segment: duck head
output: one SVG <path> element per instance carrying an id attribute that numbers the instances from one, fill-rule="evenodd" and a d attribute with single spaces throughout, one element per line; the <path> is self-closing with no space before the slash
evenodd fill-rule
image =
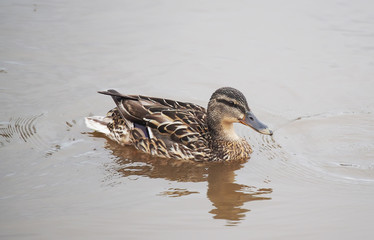
<path id="1" fill-rule="evenodd" d="M 238 135 L 234 132 L 233 123 L 240 123 L 250 127 L 260 133 L 268 135 L 272 135 L 272 131 L 264 124 L 259 121 L 251 111 L 248 106 L 246 99 L 242 93 L 238 90 L 230 87 L 224 87 L 216 90 L 212 95 L 208 104 L 207 115 L 208 128 L 214 138 L 225 140 L 235 140 L 239 139 Z"/>

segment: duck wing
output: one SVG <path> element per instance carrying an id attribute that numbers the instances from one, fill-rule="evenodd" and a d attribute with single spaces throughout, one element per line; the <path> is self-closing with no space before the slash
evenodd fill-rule
<path id="1" fill-rule="evenodd" d="M 111 96 L 116 104 L 121 117 L 141 126 L 146 126 L 152 133 L 153 137 L 163 141 L 166 145 L 170 145 L 167 143 L 179 143 L 189 147 L 197 147 L 205 143 L 205 136 L 207 132 L 206 116 L 206 112 L 205 108 L 192 103 L 176 101 L 168 99 L 143 96 L 141 95 L 124 95 L 114 90 L 98 92 L 100 93 Z M 133 138 L 144 138 L 144 135 L 135 136 Z M 152 136 L 146 136 L 151 138 Z"/>

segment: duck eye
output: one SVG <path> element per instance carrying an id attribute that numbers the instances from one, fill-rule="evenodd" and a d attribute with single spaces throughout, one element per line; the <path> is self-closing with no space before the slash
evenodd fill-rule
<path id="1" fill-rule="evenodd" d="M 217 101 L 227 105 L 231 107 L 238 107 L 238 106 L 235 102 L 231 100 L 221 99 L 217 99 Z"/>

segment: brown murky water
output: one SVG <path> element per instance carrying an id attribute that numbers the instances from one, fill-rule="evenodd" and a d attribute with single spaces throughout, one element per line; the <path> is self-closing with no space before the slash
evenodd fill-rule
<path id="1" fill-rule="evenodd" d="M 0 7 L 0 239 L 212 239 L 354 239 L 372 239 L 374 235 L 372 219 L 374 215 L 374 4 L 370 1 L 114 1 L 42 1 L 2 0 Z M 232 86 L 241 90 L 247 97 L 250 106 L 258 118 L 275 130 L 274 136 L 262 136 L 243 126 L 237 126 L 238 132 L 252 143 L 254 152 L 249 161 L 229 164 L 205 164 L 152 158 L 129 147 L 123 148 L 86 128 L 83 119 L 87 115 L 104 115 L 114 104 L 109 97 L 99 95 L 95 91 L 113 88 L 125 93 L 165 97 L 198 103 L 205 106 L 212 92 L 220 86 Z"/>

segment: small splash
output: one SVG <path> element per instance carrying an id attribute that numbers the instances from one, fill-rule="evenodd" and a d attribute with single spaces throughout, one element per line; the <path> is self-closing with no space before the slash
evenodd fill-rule
<path id="1" fill-rule="evenodd" d="M 81 139 L 76 139 L 75 137 L 71 137 L 66 140 L 68 141 L 59 141 L 52 144 L 49 144 L 49 147 L 47 151 L 45 151 L 45 157 L 49 157 L 51 156 L 62 149 L 69 147 L 75 144 L 84 141 Z M 76 120 L 72 119 L 74 120 L 69 121 L 65 121 L 66 127 L 66 132 L 74 131 L 74 128 L 77 124 Z"/>
<path id="2" fill-rule="evenodd" d="M 74 139 L 69 139 L 69 141 L 58 143 L 60 144 L 56 144 L 49 148 L 49 150 L 45 152 L 45 157 L 49 157 L 51 156 L 62 149 L 68 148 L 69 147 L 73 145 L 78 143 L 83 142 L 83 139 L 78 139 L 72 138 Z"/>
<path id="3" fill-rule="evenodd" d="M 66 121 L 65 124 L 66 122 L 67 127 L 66 131 L 70 131 L 74 126 L 75 124 L 76 126 L 76 122 L 77 121 L 73 120 L 70 122 Z"/>
<path id="4" fill-rule="evenodd" d="M 254 135 L 250 137 L 252 138 L 246 137 L 247 140 L 252 146 L 253 151 L 252 155 L 256 155 L 261 157 L 261 158 L 269 160 L 273 160 L 278 159 L 283 161 L 287 158 L 287 154 L 283 149 L 281 145 L 276 140 L 276 136 L 260 135 Z"/>
<path id="5" fill-rule="evenodd" d="M 53 155 L 53 154 L 61 149 L 61 145 L 57 144 L 53 146 L 45 153 L 45 157 L 49 157 Z"/>

